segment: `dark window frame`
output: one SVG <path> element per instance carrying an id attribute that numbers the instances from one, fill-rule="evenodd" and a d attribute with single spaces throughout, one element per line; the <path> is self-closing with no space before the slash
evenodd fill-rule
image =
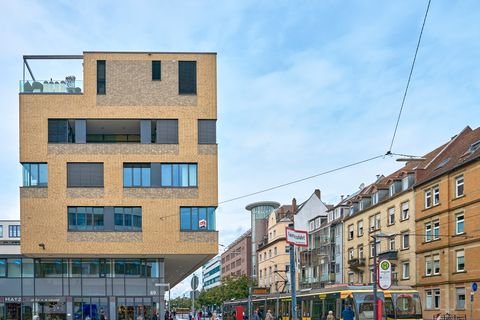
<path id="1" fill-rule="evenodd" d="M 21 236 L 20 225 L 9 225 L 8 228 L 8 237 L 11 238 L 20 238 Z"/>
<path id="2" fill-rule="evenodd" d="M 161 81 L 161 60 L 153 60 L 152 63 L 152 81 Z"/>
<path id="3" fill-rule="evenodd" d="M 29 162 L 27 163 L 22 163 L 22 187 L 40 187 L 40 188 L 44 187 L 48 187 L 48 163 L 46 162 Z M 31 166 L 33 165 L 37 165 L 37 171 L 36 173 L 38 178 L 36 179 L 38 180 L 37 184 L 33 185 L 32 182 L 32 175 Z M 46 182 L 42 183 L 41 177 L 43 174 L 41 175 L 42 170 L 41 169 L 42 164 L 46 166 Z M 28 179 L 25 175 L 25 174 L 27 170 L 29 172 Z"/>
<path id="4" fill-rule="evenodd" d="M 216 231 L 216 207 L 210 206 L 181 206 L 179 214 L 180 214 L 180 232 L 212 232 Z M 190 228 L 183 228 L 182 223 L 182 210 L 189 210 L 189 222 Z M 200 220 L 200 210 L 205 208 L 205 214 L 206 226 L 204 229 L 200 229 L 200 224 L 199 226 Z M 213 222 L 210 221 L 209 216 L 209 210 L 213 208 Z M 196 209 L 196 219 L 194 219 L 194 209 Z M 194 222 L 196 222 L 196 226 L 194 229 Z"/>
<path id="5" fill-rule="evenodd" d="M 216 131 L 217 119 L 198 119 L 197 124 L 197 138 L 198 144 L 214 145 L 217 144 L 217 133 Z M 212 128 L 210 127 L 213 122 L 213 127 L 214 129 L 212 134 Z M 213 142 L 212 140 L 212 136 L 213 134 Z"/>
<path id="6" fill-rule="evenodd" d="M 67 206 L 67 219 L 68 231 L 87 231 L 85 232 L 91 231 L 95 232 L 100 231 L 105 231 L 105 207 L 101 206 Z M 80 225 L 85 227 L 79 228 L 79 215 L 85 215 L 85 224 Z M 102 216 L 102 224 L 95 225 L 96 220 L 97 221 L 95 216 Z M 72 214 L 75 218 L 75 224 L 71 224 L 71 218 Z M 96 212 L 95 213 L 95 209 L 101 209 L 102 213 Z M 81 207 L 86 212 L 78 212 Z M 91 222 L 91 224 L 88 224 L 89 219 Z M 88 212 L 89 211 L 90 208 L 92 212 Z"/>
<path id="7" fill-rule="evenodd" d="M 67 188 L 104 188 L 104 163 L 102 162 L 67 162 Z M 72 170 L 74 165 L 86 165 L 84 166 L 93 165 L 101 165 L 102 169 L 101 171 L 102 173 L 101 177 L 102 183 L 100 184 L 90 184 L 92 185 L 78 183 L 78 184 L 72 183 L 69 178 L 72 173 L 69 171 Z M 69 168 L 72 167 L 72 169 Z"/>
<path id="8" fill-rule="evenodd" d="M 141 232 L 143 227 L 143 223 L 142 206 L 115 206 L 114 209 L 114 231 L 127 232 L 131 231 L 136 232 Z M 117 224 L 117 217 L 122 216 L 122 224 Z M 126 225 L 127 217 L 130 219 L 130 225 Z M 135 221 L 140 222 L 139 226 L 135 226 Z M 139 214 L 134 212 L 134 209 L 139 209 Z M 125 212 L 125 209 L 131 209 L 130 213 Z"/>
<path id="9" fill-rule="evenodd" d="M 97 60 L 97 95 L 106 95 L 106 60 Z M 103 69 L 100 68 L 104 67 L 103 68 Z"/>
<path id="10" fill-rule="evenodd" d="M 158 144 L 179 144 L 179 120 L 177 119 L 159 119 L 155 120 L 157 121 L 155 128 L 155 143 Z M 173 123 L 175 123 L 176 129 L 175 135 L 175 139 L 168 139 L 171 137 L 159 137 L 159 135 L 165 134 L 169 135 L 168 134 L 171 128 L 165 129 L 161 126 L 163 121 L 166 126 L 167 127 Z M 161 138 L 163 139 L 158 139 Z"/>
<path id="11" fill-rule="evenodd" d="M 197 95 L 197 61 L 178 61 L 178 83 L 179 95 Z"/>

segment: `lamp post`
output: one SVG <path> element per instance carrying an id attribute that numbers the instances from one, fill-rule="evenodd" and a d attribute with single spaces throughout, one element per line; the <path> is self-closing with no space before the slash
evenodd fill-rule
<path id="1" fill-rule="evenodd" d="M 155 283 L 155 286 L 158 287 L 167 287 L 168 289 L 168 310 L 170 314 L 171 308 L 170 300 L 171 302 L 170 295 L 170 283 Z M 159 293 L 160 297 L 161 296 L 160 294 L 160 290 Z M 158 315 L 161 316 L 163 315 Z"/>
<path id="2" fill-rule="evenodd" d="M 378 307 L 377 302 L 378 298 L 377 281 L 377 269 L 378 265 L 377 260 L 377 238 L 389 238 L 396 235 L 397 234 L 387 234 L 379 232 L 370 236 L 374 239 L 373 248 L 373 266 L 374 270 L 373 275 L 373 281 L 374 309 L 374 320 L 379 320 L 378 317 Z"/>

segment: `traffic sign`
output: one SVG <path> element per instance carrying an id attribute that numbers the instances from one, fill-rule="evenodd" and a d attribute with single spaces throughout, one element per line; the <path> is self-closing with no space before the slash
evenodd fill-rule
<path id="1" fill-rule="evenodd" d="M 476 292 L 478 289 L 478 284 L 475 282 L 473 282 L 471 286 L 473 292 Z"/>
<path id="2" fill-rule="evenodd" d="M 378 284 L 380 288 L 386 290 L 390 288 L 392 284 L 392 276 L 391 263 L 387 260 L 383 260 L 379 262 L 378 271 Z"/>
<path id="3" fill-rule="evenodd" d="M 199 284 L 199 280 L 197 275 L 194 274 L 192 277 L 191 282 L 191 287 L 193 291 L 197 290 Z"/>

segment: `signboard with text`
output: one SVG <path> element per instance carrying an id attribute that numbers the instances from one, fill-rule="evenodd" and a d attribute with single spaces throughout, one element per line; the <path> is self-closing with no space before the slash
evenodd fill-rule
<path id="1" fill-rule="evenodd" d="M 296 230 L 292 228 L 287 227 L 286 230 L 286 242 L 290 244 L 292 244 L 296 246 L 308 247 L 308 233 L 305 231 Z"/>
<path id="2" fill-rule="evenodd" d="M 392 274 L 391 265 L 390 261 L 386 260 L 381 260 L 378 266 L 378 286 L 382 289 L 386 290 L 390 288 L 392 284 Z"/>

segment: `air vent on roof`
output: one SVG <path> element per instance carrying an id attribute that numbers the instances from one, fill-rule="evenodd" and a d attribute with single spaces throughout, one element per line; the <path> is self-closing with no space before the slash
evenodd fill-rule
<path id="1" fill-rule="evenodd" d="M 449 158 L 447 158 L 443 160 L 435 167 L 434 171 L 439 169 L 446 165 L 450 160 L 450 156 Z"/>

